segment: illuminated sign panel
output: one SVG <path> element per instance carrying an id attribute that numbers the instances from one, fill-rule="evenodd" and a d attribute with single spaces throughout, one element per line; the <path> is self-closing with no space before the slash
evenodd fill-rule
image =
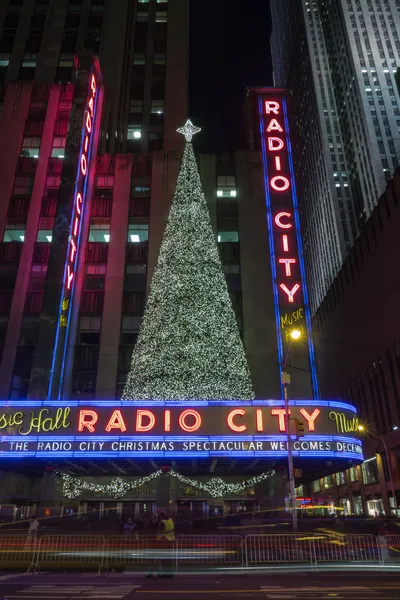
<path id="1" fill-rule="evenodd" d="M 0 403 L 0 458 L 21 457 L 127 457 L 158 456 L 167 458 L 190 456 L 206 457 L 211 456 L 284 457 L 287 453 L 286 416 L 283 400 L 267 400 L 262 401 L 210 401 L 185 403 L 179 402 L 122 402 L 114 401 L 26 402 L 22 404 L 14 401 Z M 304 435 L 297 439 L 292 435 L 294 456 L 303 457 L 344 458 L 362 460 L 362 447 L 353 426 L 357 418 L 354 407 L 345 403 L 322 401 L 291 401 L 290 416 L 304 421 Z"/>
<path id="2" fill-rule="evenodd" d="M 93 61 L 86 83 L 87 94 L 83 110 L 80 149 L 77 163 L 76 182 L 74 192 L 67 250 L 63 280 L 63 285 L 56 336 L 56 341 L 53 359 L 53 376 L 50 381 L 49 392 L 50 397 L 56 397 L 60 395 L 64 371 L 65 359 L 68 341 L 68 329 L 70 322 L 70 318 L 77 273 L 81 232 L 87 203 L 89 174 L 92 150 L 94 145 L 95 128 L 100 88 L 99 73 L 97 62 Z M 58 380 L 54 382 L 54 373 Z M 58 392 L 54 393 L 55 388 Z"/>
<path id="3" fill-rule="evenodd" d="M 258 101 L 258 115 L 260 124 L 261 146 L 264 169 L 266 201 L 272 274 L 279 359 L 281 365 L 290 341 L 290 331 L 295 328 L 302 331 L 302 344 L 306 349 L 303 364 L 299 365 L 303 371 L 310 370 L 311 380 L 305 393 L 318 398 L 318 388 L 311 331 L 311 325 L 306 286 L 298 210 L 291 150 L 286 91 L 273 88 L 255 90 Z"/>

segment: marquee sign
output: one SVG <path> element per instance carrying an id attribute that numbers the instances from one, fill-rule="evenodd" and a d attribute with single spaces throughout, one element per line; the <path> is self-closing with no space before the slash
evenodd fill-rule
<path id="1" fill-rule="evenodd" d="M 287 102 L 288 91 L 272 88 L 256 89 L 252 90 L 256 94 L 260 127 L 261 148 L 264 172 L 267 216 L 273 291 L 274 297 L 279 361 L 281 365 L 290 341 L 290 331 L 295 328 L 301 330 L 304 350 L 299 366 L 303 371 L 310 370 L 311 380 L 309 384 L 308 394 L 318 398 L 318 389 L 311 329 L 311 321 L 308 303 L 297 200 L 291 150 Z M 298 347 L 295 352 L 300 355 Z"/>
<path id="2" fill-rule="evenodd" d="M 183 403 L 175 401 L 134 402 L 114 401 L 25 402 L 9 401 L 0 403 L 0 458 L 23 457 L 47 458 L 88 457 L 133 457 L 137 459 L 148 456 L 171 458 L 188 456 L 197 457 L 226 456 L 249 457 L 279 457 L 287 455 L 286 433 L 287 417 L 283 401 L 279 400 L 259 401 L 204 401 Z M 355 426 L 356 415 L 354 407 L 344 402 L 311 401 L 290 401 L 290 416 L 304 421 L 304 435 L 297 439 L 293 434 L 293 455 L 300 457 L 331 457 L 363 460 L 362 449 Z"/>

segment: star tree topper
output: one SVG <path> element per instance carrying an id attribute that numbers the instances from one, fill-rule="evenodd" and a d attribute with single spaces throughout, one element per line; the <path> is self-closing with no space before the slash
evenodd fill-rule
<path id="1" fill-rule="evenodd" d="M 186 141 L 190 142 L 192 139 L 193 135 L 201 131 L 201 128 L 194 126 L 190 119 L 188 119 L 183 127 L 178 128 L 176 132 L 183 134 L 185 137 Z"/>

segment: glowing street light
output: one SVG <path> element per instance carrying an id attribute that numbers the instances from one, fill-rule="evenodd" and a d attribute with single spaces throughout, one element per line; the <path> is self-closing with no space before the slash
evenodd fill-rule
<path id="1" fill-rule="evenodd" d="M 302 335 L 301 331 L 297 329 L 293 329 L 290 333 L 290 339 L 286 355 L 282 365 L 281 378 L 284 390 L 285 410 L 287 422 L 286 432 L 287 434 L 288 460 L 289 493 L 289 502 L 292 519 L 293 531 L 297 532 L 297 519 L 296 502 L 295 483 L 293 469 L 293 459 L 290 432 L 290 420 L 288 394 L 287 387 L 290 382 L 290 374 L 286 372 L 286 369 L 293 340 L 294 342 L 298 341 Z"/>

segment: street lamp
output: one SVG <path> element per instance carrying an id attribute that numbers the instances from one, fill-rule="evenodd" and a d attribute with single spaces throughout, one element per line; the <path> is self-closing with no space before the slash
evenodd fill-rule
<path id="1" fill-rule="evenodd" d="M 284 390 L 285 410 L 287 422 L 286 430 L 287 436 L 288 458 L 289 497 L 289 504 L 292 520 L 293 532 L 297 532 L 297 517 L 296 502 L 295 483 L 293 471 L 293 459 L 290 432 L 290 423 L 289 406 L 287 386 L 291 383 L 290 374 L 286 372 L 286 369 L 293 340 L 294 341 L 301 339 L 301 331 L 297 329 L 293 329 L 290 333 L 290 339 L 285 358 L 282 364 L 281 378 Z"/>
<path id="2" fill-rule="evenodd" d="M 369 426 L 367 429 L 364 425 L 360 424 L 358 427 L 359 432 L 363 432 L 370 433 L 372 436 L 380 439 L 383 445 L 385 453 L 390 483 L 392 493 L 394 510 L 395 512 L 395 517 L 397 517 L 397 510 L 398 510 L 396 497 L 395 493 L 393 480 L 391 467 L 388 450 L 386 443 L 383 437 L 379 432 L 379 431 Z"/>

